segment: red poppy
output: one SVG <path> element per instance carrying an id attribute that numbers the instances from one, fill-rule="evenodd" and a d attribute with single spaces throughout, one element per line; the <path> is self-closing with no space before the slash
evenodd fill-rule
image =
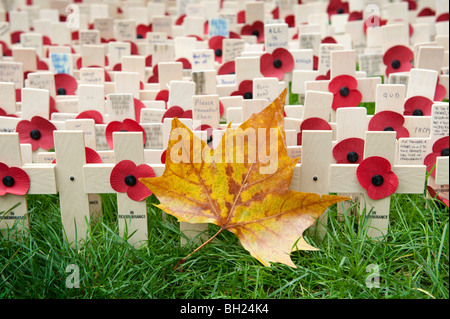
<path id="1" fill-rule="evenodd" d="M 364 34 L 368 33 L 367 32 L 367 28 L 370 27 L 374 28 L 376 27 L 380 27 L 387 24 L 387 20 L 383 20 L 377 15 L 370 15 L 365 21 L 363 25 Z"/>
<path id="2" fill-rule="evenodd" d="M 226 62 L 220 67 L 218 71 L 218 75 L 224 75 L 231 74 L 235 74 L 235 61 L 233 60 Z"/>
<path id="3" fill-rule="evenodd" d="M 433 100 L 436 101 L 442 101 L 445 99 L 447 92 L 445 86 L 442 85 L 438 82 L 440 82 L 440 78 L 438 76 L 438 80 L 436 85 L 435 94 Z"/>
<path id="4" fill-rule="evenodd" d="M 425 158 L 424 160 L 424 164 L 427 168 L 426 167 L 427 172 L 429 172 L 432 177 L 435 178 L 435 166 L 437 157 L 442 156 L 449 156 L 449 136 L 445 136 L 441 138 L 434 142 L 432 149 L 432 153 L 428 154 Z"/>
<path id="5" fill-rule="evenodd" d="M 63 73 L 59 74 L 55 74 L 54 77 L 56 91 L 57 95 L 75 95 L 75 92 L 78 84 L 76 79 L 72 76 L 68 74 L 64 74 Z"/>
<path id="6" fill-rule="evenodd" d="M 335 14 L 339 14 L 348 13 L 349 11 L 349 3 L 347 2 L 343 2 L 340 0 L 331 0 L 328 5 L 327 8 L 327 12 L 329 15 L 330 16 Z"/>
<path id="7" fill-rule="evenodd" d="M 161 155 L 161 163 L 164 164 L 165 164 L 166 158 L 166 150 L 164 150 Z"/>
<path id="8" fill-rule="evenodd" d="M 164 123 L 164 119 L 167 118 L 175 118 L 173 117 L 182 118 L 192 118 L 192 110 L 186 110 L 186 111 L 182 108 L 178 106 L 172 106 L 165 112 L 162 118 L 162 123 Z"/>
<path id="9" fill-rule="evenodd" d="M 449 12 L 445 12 L 447 13 L 443 13 L 439 15 L 436 19 L 436 22 L 449 21 Z"/>
<path id="10" fill-rule="evenodd" d="M 441 193 L 436 193 L 435 188 L 434 190 L 431 186 L 427 186 L 427 190 L 431 197 L 437 199 L 442 202 L 442 203 L 448 207 L 449 207 L 449 199 L 444 197 L 440 195 L 439 194 Z"/>
<path id="11" fill-rule="evenodd" d="M 295 16 L 294 14 L 290 14 L 290 15 L 285 16 L 284 20 L 288 25 L 288 27 L 293 28 L 295 28 L 296 27 L 295 22 Z"/>
<path id="12" fill-rule="evenodd" d="M 207 143 L 211 148 L 212 146 L 212 138 L 214 129 L 210 126 L 206 124 L 203 124 L 195 129 L 195 131 L 206 131 L 207 135 Z"/>
<path id="13" fill-rule="evenodd" d="M 332 106 L 333 110 L 336 110 L 341 107 L 353 107 L 358 106 L 362 99 L 362 95 L 357 89 L 358 84 L 357 80 L 353 77 L 349 75 L 339 75 L 329 82 L 328 88 L 330 92 L 334 94 Z"/>
<path id="14" fill-rule="evenodd" d="M 145 60 L 145 66 L 148 67 L 152 67 L 152 56 L 151 54 L 147 56 Z"/>
<path id="15" fill-rule="evenodd" d="M 362 20 L 363 18 L 363 12 L 361 11 L 354 11 L 349 14 L 348 22 L 349 21 L 355 21 Z"/>
<path id="16" fill-rule="evenodd" d="M 0 44 L 2 47 L 3 56 L 12 56 L 12 51 L 4 41 L 0 41 Z"/>
<path id="17" fill-rule="evenodd" d="M 103 119 L 103 117 L 101 113 L 95 110 L 87 110 L 80 113 L 76 116 L 76 119 L 93 119 L 96 125 L 97 124 L 104 124 Z"/>
<path id="18" fill-rule="evenodd" d="M 141 201 L 152 194 L 152 193 L 144 184 L 139 181 L 140 178 L 150 178 L 156 176 L 152 168 L 146 164 L 136 165 L 132 160 L 122 160 L 114 166 L 113 170 L 111 171 L 110 180 L 111 187 L 116 191 L 120 193 L 127 193 L 129 198 L 135 201 Z"/>
<path id="19" fill-rule="evenodd" d="M 338 43 L 333 37 L 329 36 L 326 37 L 321 40 L 321 43 L 330 44 L 336 44 Z"/>
<path id="20" fill-rule="evenodd" d="M 245 10 L 242 10 L 237 13 L 237 23 L 242 24 L 246 23 L 245 22 Z"/>
<path id="21" fill-rule="evenodd" d="M 279 7 L 277 6 L 271 11 L 272 17 L 274 19 L 279 19 Z"/>
<path id="22" fill-rule="evenodd" d="M 40 147 L 46 150 L 48 150 L 54 147 L 53 132 L 56 128 L 51 122 L 46 119 L 39 116 L 34 116 L 31 121 L 25 120 L 20 121 L 16 126 L 16 130 L 19 134 L 19 139 L 21 144 L 28 143 L 32 145 L 32 151 L 36 150 Z"/>
<path id="23" fill-rule="evenodd" d="M 398 189 L 398 178 L 395 173 L 391 169 L 391 165 L 389 161 L 382 157 L 376 156 L 365 158 L 360 164 L 359 163 L 356 173 L 360 185 L 366 190 L 369 197 L 374 200 L 378 200 L 392 195 Z"/>
<path id="24" fill-rule="evenodd" d="M 137 122 L 140 123 L 141 110 L 144 108 L 145 108 L 145 104 L 143 102 L 138 99 L 134 98 L 134 103 L 135 117 Z"/>
<path id="25" fill-rule="evenodd" d="M 7 113 L 4 109 L 0 108 L 0 116 L 13 117 L 18 117 L 17 115 L 13 114 L 7 114 Z"/>
<path id="26" fill-rule="evenodd" d="M 301 123 L 300 127 L 300 131 L 297 135 L 297 145 L 302 145 L 302 134 L 304 130 L 332 130 L 332 129 L 329 123 L 321 118 L 313 117 L 306 119 Z"/>
<path id="27" fill-rule="evenodd" d="M 185 58 L 180 58 L 175 61 L 177 62 L 181 62 L 183 66 L 184 71 L 185 70 L 189 70 L 192 69 L 192 66 L 189 60 Z"/>
<path id="28" fill-rule="evenodd" d="M 24 33 L 24 31 L 14 31 L 13 33 L 12 31 L 10 35 L 11 39 L 11 43 L 14 44 L 19 43 L 20 41 L 20 34 Z"/>
<path id="29" fill-rule="evenodd" d="M 159 83 L 158 69 L 158 65 L 156 64 L 157 65 L 153 66 L 152 71 L 153 72 L 152 77 L 151 75 L 147 81 L 147 83 Z"/>
<path id="30" fill-rule="evenodd" d="M 160 90 L 157 94 L 155 98 L 155 100 L 159 101 L 163 101 L 167 104 L 169 97 L 169 90 L 165 89 L 167 90 Z"/>
<path id="31" fill-rule="evenodd" d="M 222 52 L 223 40 L 226 38 L 223 36 L 214 36 L 210 38 L 208 42 L 209 48 L 214 50 L 215 59 L 218 63 L 222 63 Z"/>
<path id="32" fill-rule="evenodd" d="M 432 9 L 428 7 L 423 8 L 420 12 L 419 12 L 417 16 L 420 17 L 431 16 L 435 16 L 436 12 Z"/>
<path id="33" fill-rule="evenodd" d="M 431 114 L 432 107 L 433 103 L 433 101 L 423 96 L 413 96 L 406 100 L 405 104 L 404 105 L 404 115 L 423 116 L 430 116 Z"/>
<path id="34" fill-rule="evenodd" d="M 113 149 L 113 132 L 142 132 L 143 134 L 143 144 L 145 144 L 146 139 L 146 135 L 144 130 L 139 124 L 139 123 L 134 120 L 130 119 L 126 119 L 122 122 L 118 121 L 111 121 L 107 126 L 105 130 L 105 137 L 110 149 Z"/>
<path id="35" fill-rule="evenodd" d="M 399 45 L 389 48 L 385 53 L 383 57 L 383 63 L 387 66 L 386 71 L 386 76 L 389 76 L 391 73 L 404 72 L 410 71 L 412 67 L 411 61 L 413 60 L 414 56 L 413 52 L 406 46 Z"/>
<path id="36" fill-rule="evenodd" d="M 417 9 L 417 5 L 416 0 L 404 0 L 402 1 L 408 2 L 408 10 L 415 10 Z"/>
<path id="37" fill-rule="evenodd" d="M 255 21 L 253 24 L 249 25 L 248 24 L 243 26 L 241 30 L 241 35 L 253 35 L 257 37 L 257 43 L 263 43 L 264 41 L 264 23 L 260 21 Z"/>
<path id="38" fill-rule="evenodd" d="M 24 195 L 28 192 L 30 185 L 30 181 L 29 177 L 25 171 L 20 168 L 16 167 L 10 167 L 5 164 L 0 162 L 0 197 L 8 193 L 16 195 Z"/>
<path id="39" fill-rule="evenodd" d="M 112 70 L 116 72 L 118 72 L 122 71 L 122 64 L 120 63 L 118 63 L 114 65 Z"/>
<path id="40" fill-rule="evenodd" d="M 260 70 L 262 74 L 266 77 L 277 77 L 281 81 L 283 78 L 285 73 L 288 73 L 292 71 L 294 67 L 294 60 L 292 56 L 289 51 L 283 48 L 279 47 L 274 50 L 272 54 L 268 53 L 263 54 L 260 59 Z"/>
<path id="41" fill-rule="evenodd" d="M 136 28 L 137 37 L 138 39 L 142 39 L 146 38 L 147 31 L 148 32 L 152 32 L 152 24 L 150 23 L 149 25 L 139 24 Z"/>
<path id="42" fill-rule="evenodd" d="M 328 70 L 326 74 L 327 75 L 320 75 L 316 77 L 316 81 L 323 80 L 330 80 L 331 76 L 330 74 L 330 70 Z"/>
<path id="43" fill-rule="evenodd" d="M 230 94 L 232 96 L 241 96 L 245 99 L 252 99 L 253 97 L 253 81 L 251 80 L 244 80 L 239 84 L 238 91 L 235 91 Z"/>
<path id="44" fill-rule="evenodd" d="M 396 136 L 397 139 L 402 138 L 409 137 L 409 132 L 403 125 L 405 120 L 403 116 L 397 112 L 389 111 L 384 111 L 377 113 L 373 116 L 369 122 L 368 127 L 368 131 L 396 131 L 397 135 Z"/>
<path id="45" fill-rule="evenodd" d="M 315 55 L 313 55 L 313 70 L 318 70 L 319 57 Z"/>
<path id="46" fill-rule="evenodd" d="M 184 20 L 186 16 L 186 14 L 184 14 L 180 15 L 177 19 L 176 18 L 175 25 L 182 25 L 184 22 Z"/>
<path id="47" fill-rule="evenodd" d="M 337 143 L 333 149 L 333 156 L 338 164 L 355 164 L 359 163 L 363 160 L 364 150 L 364 140 L 360 138 L 347 138 Z"/>

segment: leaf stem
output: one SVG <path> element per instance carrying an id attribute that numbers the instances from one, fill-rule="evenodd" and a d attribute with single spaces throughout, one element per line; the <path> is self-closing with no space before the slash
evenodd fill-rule
<path id="1" fill-rule="evenodd" d="M 183 264 L 186 260 L 186 259 L 193 255 L 195 253 L 210 242 L 222 232 L 225 229 L 221 227 L 219 231 L 215 232 L 217 233 L 215 234 L 206 241 L 203 243 L 198 247 L 191 253 L 185 257 L 181 259 L 178 263 L 174 268 L 175 271 L 181 264 Z"/>

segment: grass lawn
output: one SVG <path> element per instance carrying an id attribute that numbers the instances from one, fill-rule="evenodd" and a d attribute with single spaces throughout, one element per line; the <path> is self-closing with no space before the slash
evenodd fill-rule
<path id="1" fill-rule="evenodd" d="M 284 265 L 263 266 L 242 247 L 235 236 L 228 232 L 222 232 L 218 237 L 187 260 L 180 269 L 174 271 L 174 265 L 198 246 L 193 243 L 183 246 L 179 245 L 180 231 L 173 217 L 162 218 L 161 211 L 151 204 L 157 201 L 154 196 L 148 198 L 149 244 L 139 249 L 134 249 L 118 236 L 116 196 L 112 194 L 102 195 L 104 214 L 91 228 L 90 239 L 85 245 L 73 249 L 64 243 L 57 196 L 28 195 L 30 228 L 18 237 L 0 237 L 0 298 L 271 298 L 449 298 L 449 254 L 448 211 L 432 199 L 426 199 L 424 195 L 408 195 L 396 194 L 392 196 L 389 234 L 384 242 L 373 242 L 365 237 L 365 219 L 351 215 L 343 221 L 336 221 L 336 205 L 330 208 L 326 237 L 321 241 L 306 236 L 307 241 L 321 250 L 293 252 L 292 259 L 298 268 L 294 269 Z M 71 264 L 79 267 L 80 288 L 66 288 L 66 280 L 71 272 L 66 272 L 66 267 Z M 378 286 L 370 273 L 371 268 L 379 272 Z M 217 231 L 216 226 L 210 225 L 210 236 Z"/>

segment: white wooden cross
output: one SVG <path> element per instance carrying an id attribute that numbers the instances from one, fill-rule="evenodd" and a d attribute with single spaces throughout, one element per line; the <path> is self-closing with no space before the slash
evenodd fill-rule
<path id="1" fill-rule="evenodd" d="M 329 192 L 361 193 L 360 214 L 366 214 L 366 218 L 369 218 L 367 234 L 370 238 L 380 239 L 387 234 L 389 223 L 390 196 L 377 200 L 371 199 L 358 181 L 356 174 L 358 164 L 331 164 L 330 169 L 330 179 Z M 399 183 L 395 193 L 402 193 L 406 194 L 417 193 L 423 193 L 426 168 L 424 165 L 395 165 L 396 132 L 367 132 L 365 140 L 364 159 L 374 156 L 379 156 L 384 158 L 390 162 L 392 171 L 396 174 Z"/>
<path id="2" fill-rule="evenodd" d="M 23 169 L 29 177 L 30 181 L 30 187 L 27 194 L 56 194 L 57 191 L 55 179 L 55 164 L 22 164 L 21 146 L 19 142 L 19 138 L 18 133 L 0 133 L 0 162 L 10 167 L 17 167 Z M 16 221 L 21 220 L 17 226 L 19 230 L 23 227 L 28 228 L 29 224 L 27 203 L 26 199 L 26 195 L 17 195 L 8 193 L 0 197 L 0 229 L 4 230 L 13 226 Z M 1 180 L 1 183 L 9 182 Z"/>

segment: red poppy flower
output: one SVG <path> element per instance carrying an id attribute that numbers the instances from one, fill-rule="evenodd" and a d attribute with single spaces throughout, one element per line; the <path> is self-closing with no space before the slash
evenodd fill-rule
<path id="1" fill-rule="evenodd" d="M 3 56 L 12 56 L 12 51 L 4 41 L 0 41 L 0 44 L 2 47 Z"/>
<path id="2" fill-rule="evenodd" d="M 313 117 L 306 119 L 301 123 L 300 127 L 300 131 L 297 135 L 297 145 L 302 145 L 302 134 L 304 130 L 332 130 L 332 129 L 329 123 L 321 118 Z"/>
<path id="3" fill-rule="evenodd" d="M 122 64 L 120 63 L 118 63 L 113 66 L 113 71 L 118 72 L 122 71 Z"/>
<path id="4" fill-rule="evenodd" d="M 25 171 L 20 168 L 16 167 L 10 167 L 5 164 L 0 162 L 0 197 L 8 193 L 18 195 L 24 195 L 28 192 L 30 185 L 30 181 L 29 177 Z"/>
<path id="5" fill-rule="evenodd" d="M 214 50 L 215 59 L 218 63 L 222 63 L 222 53 L 223 39 L 225 39 L 225 37 L 221 36 L 214 36 L 210 38 L 208 42 L 209 48 Z"/>
<path id="6" fill-rule="evenodd" d="M 416 0 L 404 0 L 402 1 L 408 2 L 408 10 L 415 10 L 417 9 L 417 5 Z"/>
<path id="7" fill-rule="evenodd" d="M 167 118 L 175 118 L 173 117 L 182 118 L 192 118 L 192 110 L 186 110 L 186 111 L 182 108 L 178 106 L 172 106 L 165 112 L 162 118 L 162 123 L 164 123 L 164 119 Z"/>
<path id="8" fill-rule="evenodd" d="M 157 94 L 155 98 L 155 100 L 159 101 L 163 101 L 167 104 L 169 97 L 169 90 L 165 89 L 166 90 L 160 90 Z"/>
<path id="9" fill-rule="evenodd" d="M 146 38 L 147 31 L 148 32 L 152 32 L 152 24 L 150 23 L 149 25 L 139 24 L 136 28 L 137 37 L 138 39 L 142 39 Z"/>
<path id="10" fill-rule="evenodd" d="M 13 114 L 7 114 L 7 113 L 4 109 L 0 108 L 0 116 L 13 117 L 18 117 L 17 115 Z"/>
<path id="11" fill-rule="evenodd" d="M 57 95 L 75 95 L 75 92 L 77 88 L 77 80 L 72 76 L 68 74 L 55 74 L 54 77 L 56 91 Z"/>
<path id="12" fill-rule="evenodd" d="M 31 121 L 25 120 L 20 121 L 16 126 L 16 130 L 19 134 L 19 139 L 22 144 L 28 143 L 32 145 L 32 151 L 36 150 L 40 147 L 46 150 L 48 150 L 54 147 L 53 132 L 56 128 L 51 122 L 46 119 L 39 116 L 34 116 Z"/>
<path id="13" fill-rule="evenodd" d="M 192 66 L 189 60 L 185 58 L 180 58 L 175 61 L 177 62 L 181 62 L 183 66 L 184 71 L 185 70 L 189 70 L 192 69 Z"/>
<path id="14" fill-rule="evenodd" d="M 355 21 L 362 20 L 363 18 L 363 12 L 361 11 L 354 11 L 349 14 L 348 22 L 349 21 Z"/>
<path id="15" fill-rule="evenodd" d="M 94 149 L 87 147 L 85 147 L 85 152 L 86 164 L 91 164 L 102 163 L 102 160 L 100 156 Z M 56 158 L 51 162 L 54 164 L 56 163 Z"/>
<path id="16" fill-rule="evenodd" d="M 360 138 L 347 138 L 337 143 L 333 149 L 333 156 L 338 164 L 355 164 L 359 163 L 363 160 L 364 150 L 364 140 Z"/>
<path id="17" fill-rule="evenodd" d="M 431 197 L 437 199 L 442 202 L 442 203 L 448 207 L 449 207 L 449 199 L 446 198 L 438 194 L 441 194 L 436 192 L 431 186 L 427 186 L 427 190 Z"/>
<path id="18" fill-rule="evenodd" d="M 328 70 L 326 74 L 327 75 L 320 75 L 316 77 L 317 82 L 319 80 L 330 80 L 331 76 L 330 74 L 330 70 Z"/>
<path id="19" fill-rule="evenodd" d="M 164 164 L 165 164 L 166 158 L 166 150 L 164 150 L 161 155 L 161 163 Z"/>
<path id="20" fill-rule="evenodd" d="M 186 14 L 184 14 L 180 15 L 177 19 L 176 18 L 175 25 L 182 25 L 184 22 L 184 20 L 186 16 Z"/>
<path id="21" fill-rule="evenodd" d="M 343 2 L 340 0 L 331 0 L 328 5 L 327 8 L 327 12 L 329 15 L 330 16 L 335 14 L 339 14 L 348 13 L 349 11 L 349 3 L 347 2 Z"/>
<path id="22" fill-rule="evenodd" d="M 442 101 L 444 100 L 447 93 L 445 86 L 442 85 L 438 82 L 440 82 L 440 78 L 438 76 L 438 80 L 436 85 L 435 94 L 433 100 L 436 101 Z"/>
<path id="23" fill-rule="evenodd" d="M 129 198 L 135 201 L 141 201 L 152 194 L 152 193 L 144 184 L 139 181 L 140 178 L 150 178 L 156 176 L 152 168 L 146 164 L 136 165 L 132 160 L 123 160 L 116 164 L 111 172 L 110 179 L 111 188 L 120 193 L 127 193 Z"/>
<path id="24" fill-rule="evenodd" d="M 158 69 L 158 65 L 156 64 L 157 65 L 153 66 L 152 71 L 153 72 L 152 77 L 151 75 L 147 81 L 147 83 L 159 83 Z"/>
<path id="25" fill-rule="evenodd" d="M 113 132 L 142 132 L 143 134 L 143 144 L 145 144 L 146 139 L 146 135 L 144 130 L 139 124 L 139 123 L 134 120 L 130 119 L 126 119 L 122 122 L 118 121 L 111 121 L 107 126 L 105 130 L 105 137 L 110 149 L 113 149 Z"/>
<path id="26" fill-rule="evenodd" d="M 96 125 L 97 124 L 104 124 L 103 119 L 103 117 L 101 113 L 95 110 L 88 110 L 80 113 L 76 116 L 76 119 L 93 119 Z"/>
<path id="27" fill-rule="evenodd" d="M 318 70 L 319 57 L 315 55 L 313 55 L 313 70 Z"/>
<path id="28" fill-rule="evenodd" d="M 333 110 L 336 110 L 341 107 L 353 107 L 358 106 L 362 99 L 362 94 L 356 89 L 358 84 L 357 80 L 353 77 L 348 75 L 339 75 L 329 82 L 328 88 L 330 92 L 334 94 L 332 106 Z"/>
<path id="29" fill-rule="evenodd" d="M 383 63 L 387 66 L 386 70 L 386 74 L 388 77 L 391 73 L 404 72 L 410 71 L 412 67 L 411 61 L 413 60 L 414 56 L 412 51 L 406 46 L 399 45 L 389 48 L 385 53 L 383 57 Z"/>
<path id="30" fill-rule="evenodd" d="M 392 195 L 398 189 L 398 179 L 395 173 L 391 169 L 391 165 L 389 161 L 382 157 L 374 156 L 363 160 L 359 165 L 356 172 L 357 178 L 361 186 L 366 190 L 369 197 L 374 200 L 378 200 Z"/>
<path id="31" fill-rule="evenodd" d="M 245 10 L 242 10 L 237 13 L 237 23 L 242 24 L 246 23 L 245 22 Z"/>
<path id="32" fill-rule="evenodd" d="M 449 12 L 445 12 L 447 13 L 443 13 L 439 15 L 436 19 L 436 22 L 449 21 Z"/>
<path id="33" fill-rule="evenodd" d="M 206 131 L 207 135 L 207 143 L 211 148 L 212 146 L 212 137 L 214 129 L 210 126 L 206 124 L 203 124 L 195 129 L 195 131 Z"/>
<path id="34" fill-rule="evenodd" d="M 241 30 L 241 35 L 255 35 L 257 38 L 257 43 L 263 43 L 264 41 L 264 23 L 260 21 L 256 21 L 251 25 L 244 25 Z"/>
<path id="35" fill-rule="evenodd" d="M 294 28 L 296 27 L 295 22 L 295 15 L 293 14 L 289 14 L 291 15 L 286 15 L 284 19 L 285 23 L 288 24 L 289 29 L 290 28 Z"/>
<path id="36" fill-rule="evenodd" d="M 235 61 L 233 60 L 226 62 L 220 67 L 218 71 L 218 75 L 224 75 L 231 74 L 235 74 Z"/>
<path id="37" fill-rule="evenodd" d="M 145 104 L 143 102 L 138 99 L 134 98 L 134 103 L 135 117 L 137 122 L 140 123 L 141 110 L 144 108 L 145 108 Z"/>
<path id="38" fill-rule="evenodd" d="M 294 60 L 292 56 L 289 51 L 283 48 L 279 47 L 274 50 L 272 54 L 268 53 L 263 54 L 260 59 L 260 70 L 262 74 L 266 77 L 277 77 L 281 81 L 283 78 L 285 73 L 291 72 L 294 67 Z"/>
<path id="39" fill-rule="evenodd" d="M 430 116 L 431 114 L 432 107 L 433 103 L 433 101 L 423 96 L 413 96 L 406 100 L 405 104 L 404 105 L 404 115 L 423 116 Z"/>
<path id="40" fill-rule="evenodd" d="M 387 24 L 387 20 L 383 20 L 377 15 L 370 15 L 365 21 L 363 25 L 363 30 L 365 35 L 367 32 L 367 28 L 370 27 L 374 28 L 376 27 L 380 27 Z"/>
<path id="41" fill-rule="evenodd" d="M 231 92 L 230 96 L 241 96 L 245 99 L 252 99 L 253 97 L 253 81 L 251 80 L 244 80 L 239 84 L 238 91 Z"/>
<path id="42" fill-rule="evenodd" d="M 13 33 L 12 31 L 10 35 L 11 39 L 11 43 L 14 44 L 19 43 L 20 41 L 20 34 L 24 33 L 24 31 L 14 31 Z"/>
<path id="43" fill-rule="evenodd" d="M 321 40 L 321 43 L 330 44 L 337 44 L 337 42 L 333 37 L 329 36 L 326 37 Z"/>
<path id="44" fill-rule="evenodd" d="M 369 131 L 397 131 L 396 139 L 407 137 L 409 137 L 409 132 L 403 125 L 405 120 L 403 115 L 392 111 L 384 111 L 377 113 L 373 116 L 369 122 L 368 127 Z"/>
<path id="45" fill-rule="evenodd" d="M 449 156 L 449 136 L 445 136 L 441 138 L 434 142 L 432 149 L 432 153 L 428 154 L 425 158 L 424 160 L 424 164 L 427 168 L 426 167 L 427 172 L 429 172 L 432 177 L 435 178 L 435 166 L 437 157 L 442 156 Z"/>
<path id="46" fill-rule="evenodd" d="M 279 7 L 277 6 L 271 11 L 272 17 L 274 19 L 279 19 Z"/>
<path id="47" fill-rule="evenodd" d="M 436 14 L 434 10 L 428 7 L 423 8 L 420 12 L 419 12 L 417 16 L 420 17 L 431 16 L 435 16 L 435 14 Z"/>

